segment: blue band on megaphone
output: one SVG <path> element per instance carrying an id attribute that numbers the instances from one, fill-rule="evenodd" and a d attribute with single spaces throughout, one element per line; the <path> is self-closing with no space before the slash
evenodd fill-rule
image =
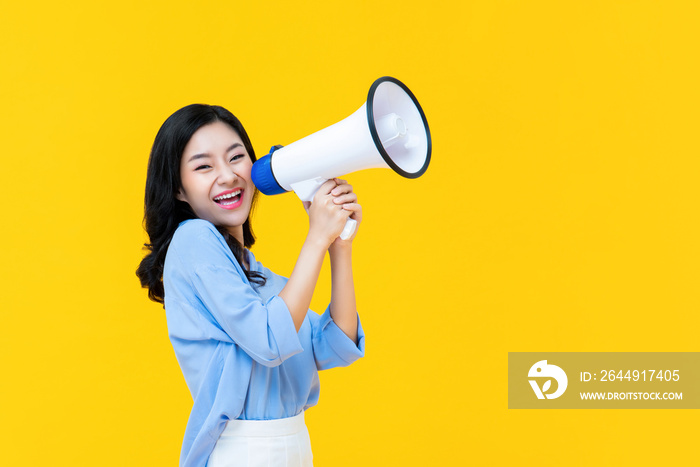
<path id="1" fill-rule="evenodd" d="M 271 157 L 274 151 L 282 147 L 278 145 L 272 147 L 269 153 L 255 162 L 251 170 L 251 177 L 253 182 L 258 189 L 266 195 L 272 195 L 284 193 L 287 191 L 279 185 L 272 171 L 271 162 L 272 158 Z"/>

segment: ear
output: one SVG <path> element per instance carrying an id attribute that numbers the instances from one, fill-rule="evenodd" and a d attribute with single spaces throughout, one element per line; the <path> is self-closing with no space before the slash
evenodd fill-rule
<path id="1" fill-rule="evenodd" d="M 175 196 L 178 200 L 186 203 L 188 202 L 186 197 L 181 187 L 177 192 Z"/>

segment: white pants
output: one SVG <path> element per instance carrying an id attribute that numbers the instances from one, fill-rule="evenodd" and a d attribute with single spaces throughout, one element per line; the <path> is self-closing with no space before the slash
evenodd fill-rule
<path id="1" fill-rule="evenodd" d="M 293 417 L 284 419 L 259 421 L 255 420 L 229 420 L 218 440 L 209 458 L 207 467 L 313 467 L 312 456 L 309 434 L 304 419 L 304 411 Z"/>

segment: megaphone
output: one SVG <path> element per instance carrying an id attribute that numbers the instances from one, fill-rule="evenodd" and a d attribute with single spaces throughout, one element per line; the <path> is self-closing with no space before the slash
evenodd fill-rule
<path id="1" fill-rule="evenodd" d="M 274 146 L 269 153 L 255 162 L 252 169 L 252 181 L 260 191 L 267 195 L 294 191 L 302 201 L 311 201 L 319 188 L 326 180 L 367 168 L 389 168 L 405 178 L 416 178 L 425 173 L 429 164 L 432 146 L 429 128 L 423 111 L 413 93 L 399 80 L 386 76 L 378 79 L 371 85 L 366 102 L 356 111 L 345 119 L 286 146 Z M 347 240 L 353 233 L 357 223 L 349 218 L 340 237 Z"/>

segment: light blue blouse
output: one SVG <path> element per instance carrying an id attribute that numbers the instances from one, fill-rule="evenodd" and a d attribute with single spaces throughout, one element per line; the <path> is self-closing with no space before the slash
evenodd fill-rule
<path id="1" fill-rule="evenodd" d="M 331 319 L 329 307 L 321 316 L 309 310 L 298 333 L 285 302 L 277 295 L 288 280 L 269 271 L 248 252 L 250 270 L 262 273 L 268 281 L 263 287 L 250 283 L 222 236 L 212 224 L 205 220 L 193 219 L 182 222 L 175 233 L 167 252 L 164 269 L 165 307 L 170 338 L 181 369 L 193 398 L 193 407 L 186 429 L 180 459 L 180 466 L 204 466 L 228 419 L 264 420 L 291 417 L 316 404 L 319 396 L 318 370 L 348 365 L 364 355 L 364 334 L 358 318 L 358 342 L 356 346 Z"/>

